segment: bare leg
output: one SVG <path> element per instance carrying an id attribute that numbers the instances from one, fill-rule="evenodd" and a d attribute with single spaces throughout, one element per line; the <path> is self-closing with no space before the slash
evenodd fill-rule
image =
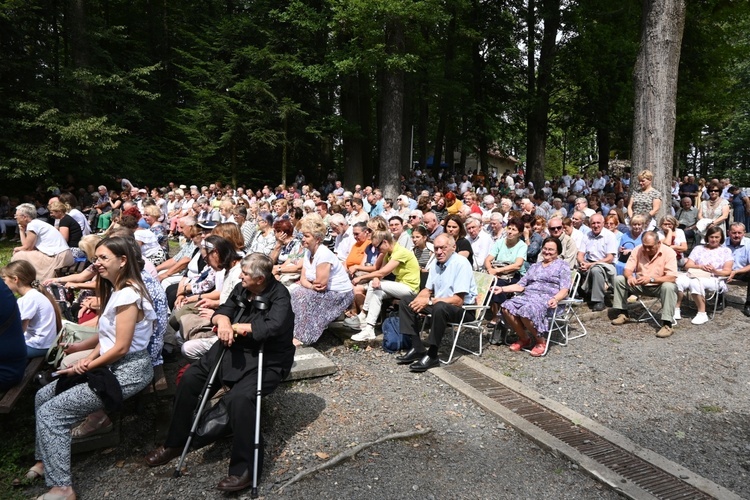
<path id="1" fill-rule="evenodd" d="M 705 298 L 703 295 L 694 293 L 691 295 L 696 306 L 697 312 L 701 313 L 705 313 L 706 311 L 706 305 Z"/>
<path id="2" fill-rule="evenodd" d="M 511 327 L 518 337 L 519 342 L 527 345 L 529 338 L 523 325 L 519 318 L 509 313 L 506 309 L 502 309 L 502 313 L 504 318 L 507 325 Z"/>

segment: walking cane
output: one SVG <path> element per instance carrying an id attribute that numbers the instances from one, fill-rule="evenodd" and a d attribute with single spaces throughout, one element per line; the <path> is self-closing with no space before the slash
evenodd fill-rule
<path id="1" fill-rule="evenodd" d="M 195 435 L 201 417 L 206 404 L 208 401 L 208 396 L 212 388 L 214 381 L 221 366 L 222 360 L 228 348 L 224 347 L 221 352 L 218 360 L 210 376 L 207 380 L 202 393 L 199 397 L 199 405 L 195 414 L 195 417 L 187 440 L 179 461 L 173 474 L 173 478 L 179 478 L 181 475 L 181 469 L 187 455 L 192 440 Z"/>
<path id="2" fill-rule="evenodd" d="M 264 350 L 264 345 L 261 343 L 258 354 L 258 372 L 256 398 L 256 413 L 255 426 L 254 449 L 253 474 L 253 482 L 251 492 L 251 498 L 253 499 L 258 498 L 258 464 L 259 458 L 260 436 L 261 403 L 262 389 L 262 374 Z"/>

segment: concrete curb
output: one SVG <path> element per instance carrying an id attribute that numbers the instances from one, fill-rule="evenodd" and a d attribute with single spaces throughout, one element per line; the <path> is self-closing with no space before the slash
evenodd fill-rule
<path id="1" fill-rule="evenodd" d="M 727 489 L 710 481 L 654 452 L 638 445 L 619 433 L 615 432 L 559 403 L 549 399 L 518 382 L 486 367 L 473 359 L 462 357 L 458 361 L 490 378 L 527 397 L 539 404 L 567 418 L 576 424 L 602 437 L 651 464 L 682 480 L 710 496 L 728 500 L 740 500 L 741 497 Z M 431 370 L 436 376 L 486 409 L 517 430 L 557 456 L 564 456 L 580 466 L 593 477 L 606 484 L 614 490 L 632 499 L 651 499 L 655 497 L 603 465 L 561 441 L 464 382 L 442 368 Z"/>

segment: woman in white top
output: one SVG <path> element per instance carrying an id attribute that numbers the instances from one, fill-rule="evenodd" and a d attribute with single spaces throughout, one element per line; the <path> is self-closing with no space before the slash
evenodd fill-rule
<path id="1" fill-rule="evenodd" d="M 27 358 L 44 356 L 49 348 L 54 342 L 57 334 L 62 326 L 60 309 L 57 303 L 36 278 L 36 270 L 28 261 L 17 261 L 9 264 L 0 272 L 5 283 L 14 294 L 20 295 L 18 302 L 27 350 Z"/>
<path id="2" fill-rule="evenodd" d="M 688 245 L 684 231 L 678 227 L 678 222 L 675 217 L 667 215 L 661 218 L 659 222 L 659 228 L 657 232 L 660 241 L 669 246 L 676 252 L 677 261 L 680 266 L 684 265 L 685 261 L 685 255 L 688 250 Z"/>
<path id="3" fill-rule="evenodd" d="M 152 335 L 156 316 L 138 264 L 137 248 L 130 238 L 112 237 L 102 241 L 97 245 L 95 266 L 99 276 L 97 293 L 101 301 L 99 317 L 99 342 L 90 355 L 69 368 L 59 371 L 60 379 L 43 387 L 36 395 L 36 457 L 38 461 L 29 473 L 44 477 L 50 489 L 45 498 L 75 499 L 70 468 L 71 427 L 89 414 L 102 408 L 117 409 L 124 400 L 141 391 L 153 378 L 153 369 L 147 346 Z M 89 378 L 74 386 L 68 378 L 85 374 Z M 96 394 L 89 386 L 98 382 L 104 384 L 106 389 Z M 70 387 L 57 394 L 60 384 Z"/>
<path id="4" fill-rule="evenodd" d="M 30 262 L 37 272 L 37 279 L 42 281 L 53 277 L 56 269 L 73 265 L 74 259 L 68 245 L 62 235 L 51 225 L 36 218 L 37 214 L 35 205 L 28 203 L 17 206 L 15 215 L 21 240 L 21 246 L 13 248 L 12 261 L 23 260 Z"/>
<path id="5" fill-rule="evenodd" d="M 253 253 L 257 252 L 268 256 L 273 250 L 276 244 L 276 238 L 272 227 L 273 221 L 273 216 L 268 212 L 263 211 L 257 216 L 257 224 L 258 230 L 254 237 L 253 241 L 250 247 L 250 252 Z"/>
<path id="6" fill-rule="evenodd" d="M 320 244 L 326 235 L 327 229 L 319 215 L 311 214 L 304 217 L 301 224 L 302 244 L 305 249 L 302 271 L 298 286 L 292 290 L 291 302 L 295 314 L 294 341 L 295 345 L 312 344 L 318 340 L 327 326 L 342 314 L 353 301 L 353 287 L 346 270 L 339 259 L 326 246 Z"/>

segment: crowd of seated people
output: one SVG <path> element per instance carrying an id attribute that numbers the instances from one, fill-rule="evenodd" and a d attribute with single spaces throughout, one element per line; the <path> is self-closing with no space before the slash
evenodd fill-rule
<path id="1" fill-rule="evenodd" d="M 217 342 L 212 316 L 232 304 L 232 292 L 239 286 L 252 291 L 254 278 L 243 274 L 242 257 L 258 253 L 269 257 L 271 275 L 287 289 L 294 318 L 293 343 L 298 346 L 315 344 L 330 324 L 342 316 L 353 331 L 353 341 L 372 341 L 388 300 L 397 302 L 406 334 L 415 336 L 416 317 L 427 312 L 439 318 L 426 345 L 415 339 L 414 348 L 397 360 L 418 373 L 436 366 L 441 322 L 452 321 L 463 304 L 475 304 L 476 292 L 472 269 L 495 276 L 489 324 L 502 323 L 519 336 L 510 351 L 528 350 L 533 357 L 546 353 L 547 316 L 570 291 L 572 269 L 581 272 L 592 310 L 603 310 L 603 294 L 616 288 L 640 294 L 656 283 L 636 277 L 644 258 L 660 247 L 674 252 L 682 271 L 664 291 L 675 294 L 673 317 L 660 336 L 671 334 L 671 324 L 680 319 L 683 296 L 690 295 L 698 311 L 692 323 L 706 323 L 705 293 L 726 288 L 725 278 L 745 278 L 750 272 L 743 232 L 724 243 L 725 223 L 737 217 L 728 210 L 746 202 L 745 194 L 722 180 L 693 187 L 690 178 L 678 183 L 668 215 L 656 221 L 663 196 L 650 185 L 654 175 L 642 171 L 632 196 L 628 195 L 629 176 L 566 176 L 546 182 L 538 191 L 519 174 L 495 172 L 458 179 L 444 171 L 437 179 L 427 172 L 404 179 L 400 196 L 387 200 L 381 190 L 358 186 L 350 191 L 336 179 L 316 189 L 310 185 L 268 186 L 256 191 L 219 185 L 137 188 L 123 181 L 121 190 L 91 186 L 76 196 L 67 192 L 48 198 L 38 195 L 18 204 L 0 196 L 0 240 L 15 233 L 21 244 L 13 249 L 13 263 L 2 271 L 5 289 L 18 295 L 19 331 L 27 336 L 24 357 L 44 354 L 60 325 L 55 301 L 43 295 L 44 285 L 57 282 L 81 295 L 78 322 L 99 332 L 87 341 L 66 347 L 61 369 L 80 374 L 97 367 L 123 367 L 118 379 L 125 398 L 147 386 L 163 362 L 162 356 L 180 353 L 193 362 L 200 360 Z M 52 437 L 66 431 L 79 438 L 111 429 L 111 421 L 89 394 L 79 389 L 61 398 L 47 389 L 37 397 L 40 416 L 58 412 L 36 451 L 40 462 L 29 472 L 31 478 L 45 475 L 47 463 L 56 466 L 49 483 L 57 493 L 73 491 L 69 471 L 56 465 L 67 454 Z M 17 341 L 2 354 L 0 385 L 8 386 L 18 380 L 19 345 Z M 55 276 L 76 258 L 92 262 L 82 271 L 64 276 Z M 642 237 L 651 228 L 661 244 L 649 236 L 644 251 Z M 81 398 L 84 403 L 73 411 L 71 398 Z"/>

